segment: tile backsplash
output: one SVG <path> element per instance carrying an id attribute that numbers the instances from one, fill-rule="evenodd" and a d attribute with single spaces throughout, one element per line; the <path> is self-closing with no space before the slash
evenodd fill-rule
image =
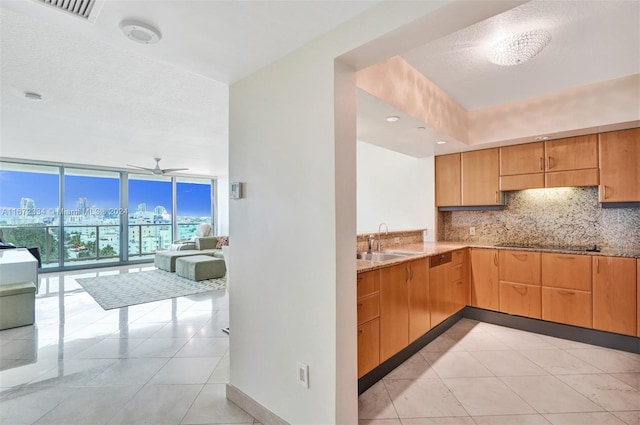
<path id="1" fill-rule="evenodd" d="M 602 208 L 598 201 L 598 187 L 573 187 L 569 188 L 541 189 L 506 192 L 506 207 L 502 210 L 438 212 L 438 240 L 447 241 L 483 242 L 492 244 L 505 243 L 564 246 L 589 246 L 595 244 L 601 247 L 614 248 L 640 248 L 640 208 Z M 475 227 L 475 235 L 470 235 L 469 227 Z"/>

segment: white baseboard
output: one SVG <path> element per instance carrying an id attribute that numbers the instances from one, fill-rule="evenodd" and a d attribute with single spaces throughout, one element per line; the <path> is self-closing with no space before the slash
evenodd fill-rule
<path id="1" fill-rule="evenodd" d="M 290 425 L 290 424 L 266 408 L 244 393 L 232 385 L 230 384 L 226 384 L 226 395 L 227 399 L 234 403 L 244 410 L 264 425 Z"/>

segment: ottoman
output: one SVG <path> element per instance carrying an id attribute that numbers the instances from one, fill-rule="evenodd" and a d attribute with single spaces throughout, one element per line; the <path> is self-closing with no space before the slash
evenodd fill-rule
<path id="1" fill-rule="evenodd" d="M 34 283 L 29 282 L 21 283 L 4 284 L 0 285 L 0 330 L 23 326 L 32 325 L 35 321 L 35 296 L 36 288 Z"/>
<path id="2" fill-rule="evenodd" d="M 171 272 L 176 272 L 176 259 L 188 256 L 202 255 L 201 251 L 193 250 L 185 250 L 183 251 L 161 251 L 156 253 L 154 259 L 154 265 L 159 269 Z"/>
<path id="3" fill-rule="evenodd" d="M 226 268 L 224 260 L 222 259 L 205 255 L 197 255 L 193 256 L 189 256 L 176 259 L 176 275 L 187 278 L 196 281 L 222 277 L 226 274 Z"/>

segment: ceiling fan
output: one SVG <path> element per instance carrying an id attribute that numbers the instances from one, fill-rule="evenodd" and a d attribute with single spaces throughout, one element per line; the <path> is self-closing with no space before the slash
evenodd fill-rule
<path id="1" fill-rule="evenodd" d="M 149 168 L 128 164 L 127 163 L 128 166 L 143 170 L 148 171 L 155 175 L 163 175 L 174 172 L 179 171 L 188 170 L 188 168 L 161 169 L 159 166 L 159 162 L 162 158 L 153 158 L 156 162 L 156 164 L 155 168 Z"/>

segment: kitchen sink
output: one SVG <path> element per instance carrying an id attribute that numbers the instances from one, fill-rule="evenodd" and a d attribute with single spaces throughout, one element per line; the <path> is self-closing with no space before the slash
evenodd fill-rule
<path id="1" fill-rule="evenodd" d="M 375 252 L 371 253 L 363 252 L 357 252 L 357 259 L 375 261 L 386 261 L 405 257 L 411 255 L 407 253 L 397 253 Z"/>

